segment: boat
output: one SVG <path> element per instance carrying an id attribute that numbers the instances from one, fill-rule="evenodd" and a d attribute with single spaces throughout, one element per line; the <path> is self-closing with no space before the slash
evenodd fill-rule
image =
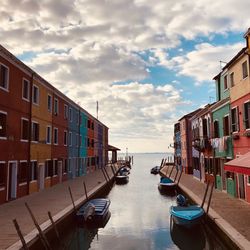
<path id="1" fill-rule="evenodd" d="M 109 199 L 101 198 L 96 198 L 98 199 L 93 199 L 89 201 L 82 206 L 81 206 L 79 210 L 77 211 L 76 216 L 78 223 L 78 224 L 82 225 L 84 224 L 93 226 L 98 227 L 103 227 L 104 222 L 106 224 L 110 216 L 109 208 L 110 204 L 111 203 Z"/>
<path id="2" fill-rule="evenodd" d="M 129 178 L 128 174 L 124 172 L 118 172 L 115 177 L 115 180 L 117 184 L 123 184 L 128 182 Z"/>
<path id="3" fill-rule="evenodd" d="M 203 208 L 197 205 L 187 205 L 186 202 L 180 201 L 183 203 L 178 203 L 178 199 L 177 202 L 178 206 L 171 206 L 170 209 L 171 218 L 175 223 L 175 224 L 189 228 L 194 226 L 200 223 L 205 213 Z"/>
<path id="4" fill-rule="evenodd" d="M 158 174 L 160 170 L 160 166 L 156 166 L 151 169 L 151 174 Z"/>
<path id="5" fill-rule="evenodd" d="M 129 168 L 124 166 L 125 167 L 120 168 L 119 173 L 121 173 L 124 174 L 122 173 L 126 174 L 130 174 L 130 169 Z"/>
<path id="6" fill-rule="evenodd" d="M 176 189 L 177 185 L 177 183 L 176 183 L 171 179 L 167 177 L 161 177 L 160 182 L 158 186 L 161 191 L 174 191 Z"/>

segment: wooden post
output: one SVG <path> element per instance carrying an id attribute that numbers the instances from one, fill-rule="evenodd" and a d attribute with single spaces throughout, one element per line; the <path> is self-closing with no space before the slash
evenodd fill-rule
<path id="1" fill-rule="evenodd" d="M 177 184 L 179 184 L 183 171 L 183 170 L 182 168 L 180 175 L 178 179 Z"/>
<path id="2" fill-rule="evenodd" d="M 83 182 L 84 188 L 86 198 L 87 202 L 89 200 L 88 196 L 85 182 Z"/>
<path id="3" fill-rule="evenodd" d="M 163 164 L 164 158 L 163 158 L 161 162 L 160 167 L 161 168 Z"/>
<path id="4" fill-rule="evenodd" d="M 70 186 L 68 187 L 71 199 L 73 206 L 75 214 L 77 212 L 76 209 L 73 197 Z"/>
<path id="5" fill-rule="evenodd" d="M 108 180 L 102 167 L 101 169 L 103 174 L 105 178 L 106 182 L 108 182 Z"/>
<path id="6" fill-rule="evenodd" d="M 201 208 L 203 208 L 207 194 L 209 185 L 209 182 L 210 184 L 209 179 L 208 181 L 205 192 L 201 206 Z"/>
<path id="7" fill-rule="evenodd" d="M 169 175 L 169 179 L 170 178 L 174 168 L 174 165 L 173 165 Z"/>
<path id="8" fill-rule="evenodd" d="M 176 174 L 174 178 L 174 182 L 175 182 L 178 175 L 179 169 L 178 171 L 177 169 Z"/>
<path id="9" fill-rule="evenodd" d="M 50 212 L 51 211 L 48 211 L 48 215 L 51 222 L 52 226 L 53 227 L 58 240 L 58 241 L 63 249 L 66 249 L 66 247 L 62 241 L 61 241 L 57 227 Z"/>
<path id="10" fill-rule="evenodd" d="M 113 164 L 110 165 L 114 176 L 115 176 L 115 171 L 113 167 Z"/>
<path id="11" fill-rule="evenodd" d="M 17 232 L 22 243 L 23 247 L 24 250 L 28 250 L 28 248 L 24 238 L 21 231 L 16 219 L 14 219 L 13 222 Z"/>
<path id="12" fill-rule="evenodd" d="M 206 212 L 208 216 L 208 214 L 209 210 L 212 197 L 212 195 L 214 187 L 214 182 L 213 180 L 212 184 L 209 196 L 209 198 L 207 206 L 207 212 Z"/>
<path id="13" fill-rule="evenodd" d="M 34 224 L 36 227 L 38 231 L 43 243 L 44 243 L 45 248 L 49 250 L 53 250 L 52 249 L 44 233 L 41 229 L 35 217 L 27 203 L 25 201 L 25 205 L 34 223 Z"/>
<path id="14" fill-rule="evenodd" d="M 106 168 L 104 168 L 104 170 L 107 176 L 109 181 L 110 181 L 110 178 L 107 172 Z"/>

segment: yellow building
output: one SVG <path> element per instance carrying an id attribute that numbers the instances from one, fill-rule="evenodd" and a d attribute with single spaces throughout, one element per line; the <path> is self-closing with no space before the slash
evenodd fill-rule
<path id="1" fill-rule="evenodd" d="M 38 191 L 50 186 L 51 184 L 51 178 L 49 174 L 48 167 L 49 163 L 51 163 L 51 155 L 52 133 L 52 110 L 53 106 L 52 103 L 53 91 L 49 88 L 48 84 L 44 83 L 42 78 L 35 77 L 32 85 L 32 104 L 31 143 L 31 148 L 30 152 L 31 156 L 30 179 L 30 185 L 29 187 L 30 193 Z"/>

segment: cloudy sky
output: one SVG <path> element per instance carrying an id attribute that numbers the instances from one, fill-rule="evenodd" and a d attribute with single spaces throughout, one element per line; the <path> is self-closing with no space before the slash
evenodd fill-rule
<path id="1" fill-rule="evenodd" d="M 179 0 L 58 0 L 1 0 L 0 11 L 0 40 L 1 44 L 76 102 L 80 104 L 92 114 L 96 115 L 96 101 L 99 101 L 99 117 L 110 129 L 110 144 L 120 147 L 124 152 L 127 146 L 130 152 L 165 152 L 171 150 L 167 147 L 173 142 L 173 124 L 184 114 L 210 102 L 215 100 L 215 89 L 212 79 L 220 70 L 220 61 L 228 62 L 245 44 L 243 34 L 250 25 L 250 0 L 218 0 L 214 1 L 200 0 L 193 1 Z"/>

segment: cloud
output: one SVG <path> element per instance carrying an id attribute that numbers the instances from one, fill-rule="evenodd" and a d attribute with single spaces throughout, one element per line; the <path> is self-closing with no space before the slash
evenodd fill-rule
<path id="1" fill-rule="evenodd" d="M 244 43 L 229 44 L 216 46 L 208 43 L 202 43 L 195 46 L 195 50 L 189 52 L 182 56 L 178 56 L 170 58 L 164 50 L 160 49 L 155 50 L 154 54 L 158 61 L 158 65 L 162 66 L 175 71 L 180 75 L 191 77 L 196 80 L 194 84 L 195 86 L 199 86 L 206 81 L 211 81 L 214 76 L 221 70 L 220 65 L 220 61 L 228 62 L 245 46 Z"/>
<path id="2" fill-rule="evenodd" d="M 158 0 L 153 3 L 147 0 L 43 0 L 19 0 L 1 0 L 0 11 L 0 36 L 1 44 L 15 54 L 21 57 L 42 76 L 74 100 L 93 112 L 96 100 L 100 101 L 100 115 L 110 128 L 112 140 L 118 143 L 123 142 L 125 137 L 130 138 L 130 144 L 136 138 L 138 147 L 133 146 L 135 152 L 141 144 L 146 148 L 145 137 L 149 142 L 148 148 L 154 148 L 166 149 L 166 141 L 172 142 L 172 131 L 177 106 L 187 102 L 181 98 L 181 83 L 173 82 L 174 87 L 168 84 L 158 87 L 151 82 L 142 85 L 138 82 L 149 78 L 153 67 L 163 66 L 178 74 L 191 77 L 199 84 L 203 81 L 210 80 L 218 72 L 219 60 L 227 60 L 234 55 L 242 44 L 218 46 L 210 44 L 200 44 L 193 51 L 181 56 L 169 57 L 169 49 L 180 48 L 182 39 L 195 39 L 201 36 L 206 36 L 212 38 L 214 34 L 227 34 L 227 32 L 242 32 L 248 28 L 250 21 L 249 11 L 250 7 L 250 2 L 246 0 L 237 1 L 229 0 L 226 5 L 222 0 L 210 2 L 203 0 L 192 1 Z M 148 50 L 154 53 L 146 59 Z"/>

